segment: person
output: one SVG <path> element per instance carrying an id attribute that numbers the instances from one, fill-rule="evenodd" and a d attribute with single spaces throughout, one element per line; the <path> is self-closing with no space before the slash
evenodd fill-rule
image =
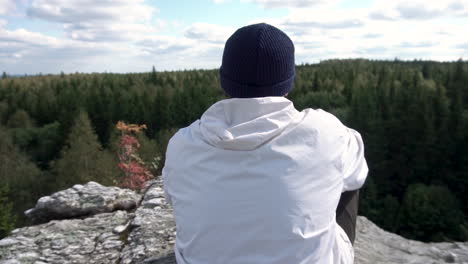
<path id="1" fill-rule="evenodd" d="M 364 183 L 368 172 L 362 139 L 359 133 L 343 125 L 335 116 L 320 109 L 296 110 L 292 102 L 285 97 L 292 88 L 295 75 L 294 46 L 289 37 L 282 31 L 268 24 L 260 23 L 239 28 L 226 42 L 219 72 L 220 84 L 229 97 L 214 104 L 197 120 L 187 127 L 180 129 L 169 141 L 162 176 L 166 198 L 173 207 L 176 226 L 175 256 L 178 264 L 276 264 L 353 263 L 354 254 L 353 245 L 357 210 L 358 190 Z"/>

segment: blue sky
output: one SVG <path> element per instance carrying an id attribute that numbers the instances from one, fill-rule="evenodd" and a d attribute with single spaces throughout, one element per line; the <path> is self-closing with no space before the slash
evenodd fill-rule
<path id="1" fill-rule="evenodd" d="M 467 57 L 468 51 L 468 15 L 468 0 L 307 0 L 173 0 L 0 0 L 0 70 L 13 74 L 25 74 L 71 72 L 138 72 L 149 71 L 153 65 L 159 70 L 175 70 L 200 68 L 207 69 L 219 67 L 225 40 L 239 27 L 258 22 L 270 23 L 287 33 L 296 45 L 296 63 L 312 63 L 331 58 L 414 59 L 426 59 L 448 61 Z"/>

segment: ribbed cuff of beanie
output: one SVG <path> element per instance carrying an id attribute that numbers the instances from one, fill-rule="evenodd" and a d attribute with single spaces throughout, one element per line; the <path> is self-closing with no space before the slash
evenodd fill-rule
<path id="1" fill-rule="evenodd" d="M 235 98 L 251 98 L 255 97 L 278 96 L 283 96 L 291 90 L 294 82 L 295 74 L 294 74 L 289 78 L 285 80 L 275 84 L 263 86 L 254 86 L 240 83 L 236 82 L 224 77 L 221 69 L 220 74 L 220 82 L 221 86 L 230 97 Z"/>

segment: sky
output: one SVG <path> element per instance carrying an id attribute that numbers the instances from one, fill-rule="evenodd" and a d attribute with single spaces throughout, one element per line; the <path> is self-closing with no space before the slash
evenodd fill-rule
<path id="1" fill-rule="evenodd" d="M 89 72 L 148 72 L 154 66 L 157 71 L 193 69 L 213 69 L 219 67 L 225 42 L 238 28 L 251 24 L 263 22 L 268 23 L 284 31 L 294 42 L 296 64 L 319 62 L 326 59 L 345 58 L 393 59 L 398 58 L 403 60 L 424 59 L 442 61 L 451 61 L 468 58 L 468 0 L 191 0 L 0 0 L 0 72 L 4 71 L 10 74 L 21 74 Z"/>

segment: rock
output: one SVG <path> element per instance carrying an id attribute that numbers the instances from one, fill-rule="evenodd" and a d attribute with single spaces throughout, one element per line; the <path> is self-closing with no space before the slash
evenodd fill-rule
<path id="1" fill-rule="evenodd" d="M 118 225 L 120 226 L 116 226 L 113 230 L 112 229 L 113 233 L 118 234 L 123 233 L 128 227 L 128 225 Z"/>
<path id="2" fill-rule="evenodd" d="M 164 194 L 161 180 L 152 180 L 147 185 L 140 205 L 135 211 L 130 212 L 119 210 L 112 212 L 100 213 L 97 209 L 97 214 L 81 219 L 54 220 L 45 224 L 15 229 L 9 237 L 0 240 L 0 264 L 32 263 L 36 264 L 53 263 L 148 264 L 176 264 L 173 249 L 176 231 L 171 209 L 164 199 Z M 357 224 L 357 234 L 355 244 L 355 264 L 373 264 L 406 263 L 418 264 L 449 263 L 463 263 L 468 264 L 468 242 L 444 243 L 424 243 L 406 239 L 400 236 L 384 231 L 364 217 L 359 216 Z M 96 183 L 89 183 L 85 185 L 76 185 L 72 188 L 52 195 L 48 198 L 41 198 L 45 204 L 55 201 L 62 201 L 62 207 L 83 208 L 93 208 L 91 201 L 106 201 L 99 204 L 116 204 L 118 199 L 125 196 L 136 204 L 140 197 L 134 193 L 121 194 L 130 191 L 120 189 L 116 187 L 96 187 Z M 98 193 L 99 188 L 103 191 L 111 188 L 114 195 Z M 91 198 L 99 194 L 105 198 Z M 90 188 L 95 191 L 85 191 Z M 69 199 L 59 198 L 65 196 Z M 72 201 L 73 197 L 78 200 Z M 45 210 L 43 214 L 49 211 Z"/>
<path id="3" fill-rule="evenodd" d="M 444 259 L 446 263 L 453 263 L 457 262 L 457 255 L 455 253 L 451 252 L 450 252 L 444 256 Z"/>
<path id="4" fill-rule="evenodd" d="M 468 263 L 468 242 L 444 243 L 427 243 L 406 239 L 400 236 L 383 230 L 364 217 L 358 217 L 357 226 L 357 234 L 355 244 L 355 263 L 359 264 L 376 263 L 404 263 L 421 264 L 444 263 Z"/>
<path id="5" fill-rule="evenodd" d="M 121 253 L 121 264 L 140 263 L 145 263 L 150 259 L 157 259 L 168 255 L 173 252 L 174 239 L 175 233 L 175 224 L 170 210 L 166 209 L 157 209 L 155 210 L 139 207 L 135 213 L 139 220 L 139 224 L 130 232 L 128 241 L 130 242 L 124 247 Z M 156 225 L 159 228 L 155 228 Z"/>
<path id="6" fill-rule="evenodd" d="M 156 198 L 152 199 L 147 201 L 148 202 L 143 203 L 143 206 L 146 208 L 153 208 L 158 206 L 162 206 L 164 204 L 165 200 L 162 198 Z"/>
<path id="7" fill-rule="evenodd" d="M 123 189 L 116 187 L 107 187 L 95 182 L 89 182 L 84 185 L 75 185 L 71 188 L 61 191 L 55 193 L 50 196 L 46 196 L 39 199 L 35 207 L 25 211 L 25 215 L 32 219 L 34 223 L 43 223 L 53 219 L 64 219 L 92 215 L 105 212 L 111 212 L 117 210 L 130 210 L 135 208 L 142 197 L 133 191 L 128 189 Z"/>
<path id="8" fill-rule="evenodd" d="M 21 263 L 97 263 L 101 264 L 106 263 L 116 263 L 119 259 L 121 250 L 124 246 L 125 241 L 119 234 L 115 234 L 111 231 L 115 226 L 122 225 L 128 222 L 133 216 L 133 214 L 120 210 L 115 212 L 98 214 L 85 219 L 55 220 L 49 222 L 45 224 L 21 228 L 12 237 L 8 237 L 0 240 L 0 264 Z"/>
<path id="9" fill-rule="evenodd" d="M 121 252 L 121 264 L 139 263 L 148 263 L 148 261 L 155 261 L 168 255 L 173 252 L 174 239 L 175 235 L 175 225 L 171 208 L 165 201 L 163 189 L 161 187 L 163 183 L 159 180 L 154 180 L 152 185 L 145 194 L 141 206 L 135 212 L 135 217 L 130 225 L 134 228 L 129 235 L 128 243 Z"/>
<path id="10" fill-rule="evenodd" d="M 177 264 L 175 260 L 175 256 L 174 253 L 169 254 L 169 255 L 157 258 L 152 258 L 148 259 L 143 262 L 145 264 Z"/>
<path id="11" fill-rule="evenodd" d="M 5 247 L 14 245 L 18 243 L 19 243 L 19 241 L 15 239 L 11 238 L 8 238 L 7 236 L 7 238 L 0 240 L 0 247 Z"/>

